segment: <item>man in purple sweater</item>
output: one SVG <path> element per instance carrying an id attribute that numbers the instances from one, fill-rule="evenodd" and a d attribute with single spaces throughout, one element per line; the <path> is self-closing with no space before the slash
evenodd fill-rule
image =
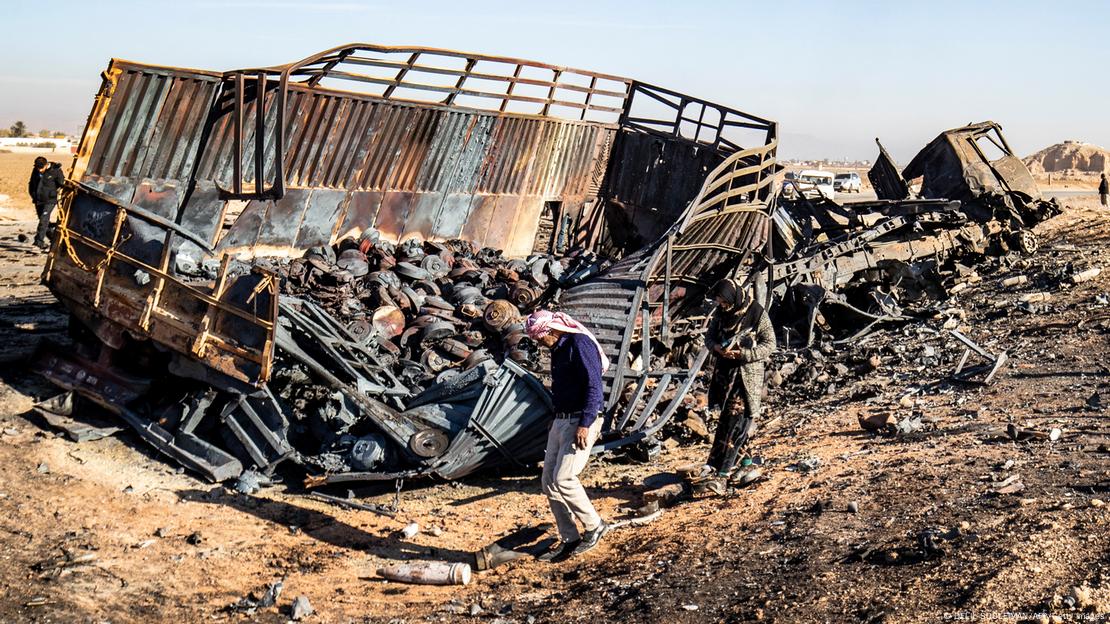
<path id="1" fill-rule="evenodd" d="M 552 393 L 555 416 L 549 432 L 545 454 L 541 487 L 549 502 L 561 540 L 539 559 L 547 561 L 558 561 L 587 552 L 596 546 L 609 527 L 597 513 L 578 478 L 585 466 L 602 427 L 603 389 L 602 374 L 608 367 L 608 359 L 592 334 L 582 324 L 565 314 L 540 310 L 529 316 L 526 326 L 529 336 L 551 350 Z M 582 525 L 583 532 L 579 530 L 576 521 Z"/>

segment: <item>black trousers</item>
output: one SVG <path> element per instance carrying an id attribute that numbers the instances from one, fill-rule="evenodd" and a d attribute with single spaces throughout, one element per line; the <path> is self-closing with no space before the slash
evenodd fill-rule
<path id="1" fill-rule="evenodd" d="M 756 420 L 759 414 L 764 374 L 764 362 L 740 364 L 718 359 L 709 390 L 709 405 L 721 405 L 721 410 L 707 464 L 715 468 L 720 475 L 731 472 L 756 429 Z"/>
<path id="2" fill-rule="evenodd" d="M 35 206 L 38 217 L 38 225 L 34 242 L 36 244 L 41 244 L 46 242 L 50 221 L 53 212 L 56 206 L 56 202 L 48 202 L 46 203 L 36 203 Z"/>

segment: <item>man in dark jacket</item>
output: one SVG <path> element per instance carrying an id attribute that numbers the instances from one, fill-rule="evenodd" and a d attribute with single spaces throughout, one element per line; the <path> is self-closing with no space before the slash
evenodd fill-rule
<path id="1" fill-rule="evenodd" d="M 1108 206 L 1108 195 L 1110 195 L 1110 185 L 1108 182 L 1106 173 L 1102 173 L 1100 179 L 1098 190 L 1100 197 L 1101 205 Z"/>
<path id="2" fill-rule="evenodd" d="M 717 489 L 723 490 L 723 480 L 740 475 L 733 474 L 739 458 L 754 432 L 760 408 L 764 379 L 764 363 L 776 348 L 776 339 L 773 327 L 763 306 L 755 301 L 750 289 L 732 279 L 725 279 L 714 286 L 713 293 L 717 305 L 706 332 L 706 345 L 717 357 L 714 371 L 709 390 L 709 403 L 722 406 L 710 454 L 701 476 L 720 481 Z"/>
<path id="3" fill-rule="evenodd" d="M 538 557 L 545 561 L 557 561 L 582 554 L 594 548 L 609 528 L 594 508 L 577 476 L 585 467 L 602 427 L 603 391 L 602 375 L 609 365 L 608 358 L 591 332 L 576 320 L 566 314 L 540 310 L 527 317 L 526 328 L 529 337 L 551 350 L 551 370 L 553 402 L 555 417 L 550 429 L 545 453 L 541 486 L 555 518 L 560 540 L 546 553 Z M 582 524 L 582 532 L 575 522 Z"/>
<path id="4" fill-rule="evenodd" d="M 34 243 L 38 247 L 44 249 L 48 247 L 46 240 L 51 217 L 58 200 L 58 192 L 64 183 L 64 177 L 61 171 L 61 164 L 52 162 L 48 163 L 45 158 L 40 157 L 35 160 L 36 169 L 32 174 L 29 189 L 32 193 L 39 221 Z"/>
<path id="5" fill-rule="evenodd" d="M 37 190 L 42 169 L 43 170 L 48 162 L 46 158 L 40 156 L 35 159 L 29 181 L 28 190 L 29 195 L 37 209 L 38 203 L 37 194 Z"/>

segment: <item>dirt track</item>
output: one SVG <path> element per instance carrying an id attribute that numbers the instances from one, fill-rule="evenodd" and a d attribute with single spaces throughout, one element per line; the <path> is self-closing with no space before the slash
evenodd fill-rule
<path id="1" fill-rule="evenodd" d="M 580 560 L 550 566 L 526 560 L 480 575 L 465 589 L 388 584 L 372 578 L 379 563 L 410 558 L 457 561 L 512 528 L 548 520 L 533 474 L 482 477 L 455 484 L 403 488 L 397 520 L 337 508 L 274 488 L 255 496 L 241 496 L 175 471 L 129 433 L 78 445 L 58 436 L 27 410 L 54 390 L 26 371 L 24 360 L 37 339 L 62 339 L 66 319 L 36 281 L 42 257 L 15 238 L 32 224 L 0 221 L 0 335 L 7 346 L 0 378 L 0 616 L 2 621 L 285 621 L 292 598 L 305 594 L 317 610 L 313 622 L 414 621 L 495 620 L 663 622 L 738 621 L 951 621 L 961 614 L 984 618 L 1050 612 L 1060 616 L 1110 612 L 1107 520 L 1110 515 L 1107 456 L 1110 434 L 1101 405 L 1108 405 L 1110 308 L 1094 298 L 1110 289 L 1110 271 L 1077 287 L 1057 283 L 1046 309 L 1020 313 L 1011 302 L 1023 291 L 999 290 L 999 278 L 1020 272 L 1047 275 L 1069 262 L 1098 262 L 1110 236 L 1110 219 L 1085 199 L 1080 207 L 1039 227 L 1043 250 L 1026 265 L 988 276 L 957 298 L 967 314 L 967 333 L 989 348 L 1007 349 L 1013 359 L 995 384 L 982 389 L 944 383 L 959 349 L 936 333 L 940 320 L 898 330 L 875 344 L 876 355 L 893 360 L 892 344 L 916 354 L 928 341 L 942 361 L 913 368 L 884 366 L 814 401 L 782 403 L 775 390 L 755 452 L 766 459 L 768 479 L 730 497 L 699 500 L 669 510 L 652 525 L 615 531 L 598 550 Z M 670 448 L 651 466 L 596 463 L 586 473 L 586 483 L 607 517 L 638 498 L 646 478 L 653 481 L 706 453 L 705 445 Z M 926 427 L 905 437 L 879 437 L 859 431 L 858 413 L 892 412 L 901 417 L 916 411 L 926 417 Z M 226 613 L 224 607 L 280 578 L 285 588 L 277 606 L 250 615 Z M 1061 440 L 1012 442 L 1005 436 L 1008 422 L 1041 432 L 1062 428 Z M 37 564 L 66 552 L 96 557 L 53 576 Z M 1011 475 L 1019 475 L 1024 491 L 996 495 L 993 491 Z M 408 542 L 393 534 L 411 520 L 426 529 Z M 788 469 L 810 455 L 821 459 L 811 473 Z M 366 492 L 370 501 L 388 503 L 393 494 Z"/>

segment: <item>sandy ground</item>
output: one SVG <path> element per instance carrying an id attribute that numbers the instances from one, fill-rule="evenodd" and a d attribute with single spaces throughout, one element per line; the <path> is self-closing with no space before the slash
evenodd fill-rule
<path id="1" fill-rule="evenodd" d="M 991 275 L 950 303 L 967 311 L 968 334 L 990 348 L 1008 350 L 1013 360 L 993 386 L 965 387 L 944 382 L 960 350 L 938 336 L 939 320 L 900 330 L 874 348 L 885 359 L 892 344 L 915 352 L 928 343 L 945 355 L 941 364 L 886 369 L 849 380 L 814 400 L 785 402 L 774 388 L 754 452 L 765 459 L 767 479 L 727 497 L 704 498 L 665 510 L 661 518 L 643 527 L 619 529 L 585 557 L 552 566 L 525 559 L 477 576 L 466 588 L 404 585 L 374 578 L 378 565 L 403 560 L 465 561 L 472 552 L 513 528 L 548 521 L 536 474 L 489 475 L 451 484 L 404 484 L 397 519 L 332 507 L 278 486 L 247 497 L 178 472 L 129 432 L 94 442 L 74 443 L 57 435 L 28 409 L 55 390 L 26 371 L 26 357 L 40 339 L 64 340 L 65 316 L 37 281 L 43 257 L 16 237 L 31 232 L 30 222 L 0 221 L 0 336 L 6 345 L 0 383 L 0 621 L 25 622 L 285 622 L 294 596 L 307 596 L 317 611 L 310 622 L 539 621 L 701 622 L 710 621 L 843 622 L 1038 621 L 1040 615 L 1104 617 L 1110 610 L 1110 532 L 1109 427 L 1101 407 L 1110 402 L 1107 361 L 1110 309 L 1095 298 L 1110 289 L 1110 271 L 1078 286 L 1036 281 L 1016 291 L 1002 291 Z M 1049 274 L 1058 267 L 1101 262 L 1110 232 L 1110 218 L 1084 198 L 1075 209 L 1039 227 L 1043 251 L 1009 273 Z M 670 445 L 648 465 L 593 462 L 583 477 L 603 514 L 612 519 L 676 467 L 704 457 L 706 445 Z M 882 437 L 860 431 L 858 414 L 924 414 L 929 426 L 907 437 Z M 278 604 L 250 614 L 228 612 L 225 607 L 279 579 L 285 586 Z M 1062 428 L 1060 441 L 1010 441 L 1004 434 L 1009 422 L 1041 432 Z M 1053 301 L 1032 314 L 1017 312 L 1013 301 L 1034 287 L 1052 291 Z M 390 503 L 393 493 L 359 489 L 365 502 Z M 1014 474 L 1025 485 L 1021 492 L 995 493 Z M 45 561 L 67 556 L 85 563 L 58 570 Z M 411 541 L 396 535 L 411 520 L 423 528 Z M 799 459 L 819 458 L 814 470 L 797 469 Z"/>
<path id="2" fill-rule="evenodd" d="M 1033 176 L 1037 183 L 1042 189 L 1049 188 L 1062 190 L 1089 191 L 1096 192 L 1099 184 L 1099 175 L 1091 174 L 1089 175 L 1079 176 L 1043 175 Z"/>
<path id="3" fill-rule="evenodd" d="M 33 218 L 33 204 L 27 192 L 27 185 L 35 158 L 41 155 L 51 161 L 60 163 L 64 171 L 68 171 L 73 159 L 71 154 L 61 152 L 53 153 L 22 153 L 9 152 L 0 154 L 0 220 L 19 220 Z"/>

